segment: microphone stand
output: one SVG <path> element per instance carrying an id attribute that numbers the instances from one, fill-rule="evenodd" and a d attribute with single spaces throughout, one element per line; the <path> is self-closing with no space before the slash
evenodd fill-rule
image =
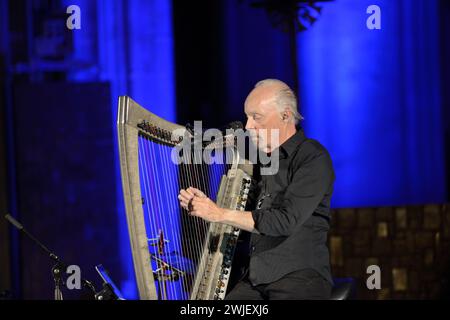
<path id="1" fill-rule="evenodd" d="M 54 253 L 52 252 L 43 244 L 31 234 L 13 217 L 9 214 L 6 214 L 5 217 L 13 226 L 25 235 L 32 241 L 40 247 L 55 263 L 51 270 L 55 285 L 54 294 L 54 300 L 63 300 L 61 288 L 62 282 L 62 273 L 67 270 L 67 265 L 61 261 L 59 257 Z M 81 279 L 81 281 L 85 287 L 89 288 L 95 295 L 96 291 L 94 285 L 89 281 L 85 279 Z"/>

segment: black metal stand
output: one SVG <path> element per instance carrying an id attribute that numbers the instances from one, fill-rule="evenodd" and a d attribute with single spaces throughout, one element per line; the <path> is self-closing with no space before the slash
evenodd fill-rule
<path id="1" fill-rule="evenodd" d="M 103 284 L 103 289 L 99 292 L 95 294 L 95 299 L 98 300 L 119 300 L 119 297 L 115 294 L 113 289 L 111 285 L 109 283 L 105 282 Z"/>
<path id="2" fill-rule="evenodd" d="M 61 288 L 62 278 L 61 274 L 62 272 L 61 267 L 58 263 L 54 265 L 52 269 L 52 273 L 54 280 L 55 285 L 54 294 L 54 300 L 63 300 L 63 298 Z"/>
<path id="3" fill-rule="evenodd" d="M 11 224 L 24 234 L 42 249 L 55 263 L 51 270 L 54 281 L 55 286 L 54 293 L 54 300 L 62 300 L 63 298 L 61 288 L 63 284 L 63 275 L 67 269 L 67 265 L 62 262 L 57 255 L 52 252 L 44 245 L 37 239 L 32 235 L 14 218 L 9 214 L 5 215 L 5 217 Z M 96 292 L 95 288 L 91 282 L 85 279 L 81 279 L 83 286 L 91 290 L 95 296 Z"/>

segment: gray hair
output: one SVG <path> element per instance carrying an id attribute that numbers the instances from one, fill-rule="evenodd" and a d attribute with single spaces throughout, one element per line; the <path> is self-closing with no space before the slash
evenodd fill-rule
<path id="1" fill-rule="evenodd" d="M 296 124 L 300 121 L 304 119 L 302 115 L 298 112 L 297 101 L 295 94 L 291 88 L 285 83 L 277 79 L 266 79 L 260 81 L 256 83 L 255 88 L 257 87 L 269 85 L 277 85 L 281 87 L 281 88 L 277 93 L 276 99 L 276 103 L 278 107 L 280 112 L 284 112 L 286 107 L 292 114 L 294 118 L 294 123 Z"/>

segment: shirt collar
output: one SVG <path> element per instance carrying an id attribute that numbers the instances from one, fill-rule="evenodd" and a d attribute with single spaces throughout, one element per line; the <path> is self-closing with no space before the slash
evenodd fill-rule
<path id="1" fill-rule="evenodd" d="M 298 146 L 306 140 L 306 137 L 304 133 L 303 128 L 299 127 L 295 134 L 292 136 L 287 140 L 280 146 L 280 157 L 288 158 L 298 147 Z"/>

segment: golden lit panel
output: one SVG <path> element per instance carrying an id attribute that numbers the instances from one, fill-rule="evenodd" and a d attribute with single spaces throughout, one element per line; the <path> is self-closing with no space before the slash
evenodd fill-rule
<path id="1" fill-rule="evenodd" d="M 378 237 L 383 238 L 384 238 L 388 236 L 388 224 L 385 222 L 379 222 L 377 225 L 377 233 Z"/>
<path id="2" fill-rule="evenodd" d="M 396 217 L 396 222 L 397 228 L 406 228 L 407 226 L 407 212 L 406 208 L 402 207 L 398 207 L 400 208 L 397 208 L 395 213 Z"/>
<path id="3" fill-rule="evenodd" d="M 340 237 L 334 236 L 330 238 L 330 247 L 331 261 L 332 265 L 341 266 L 343 266 L 343 257 L 342 238 Z"/>
<path id="4" fill-rule="evenodd" d="M 395 291 L 406 291 L 407 289 L 407 270 L 403 268 L 393 268 L 392 270 L 392 274 L 393 286 Z"/>

